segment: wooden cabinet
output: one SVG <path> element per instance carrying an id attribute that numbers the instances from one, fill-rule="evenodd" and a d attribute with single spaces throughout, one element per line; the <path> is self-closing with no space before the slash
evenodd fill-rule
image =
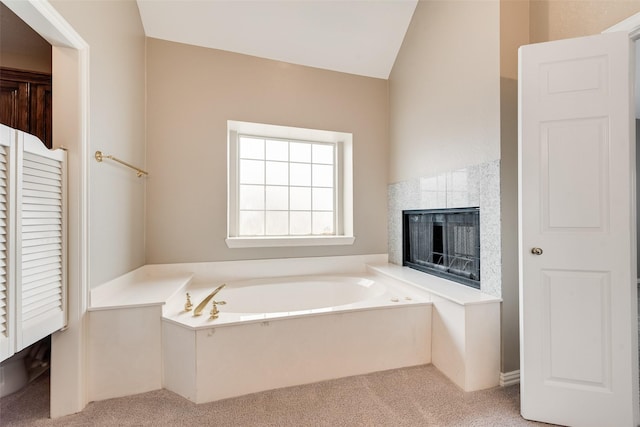
<path id="1" fill-rule="evenodd" d="M 47 148 L 52 148 L 52 106 L 51 75 L 40 73 L 0 67 L 0 123 L 11 127 L 35 135 L 43 141 Z"/>

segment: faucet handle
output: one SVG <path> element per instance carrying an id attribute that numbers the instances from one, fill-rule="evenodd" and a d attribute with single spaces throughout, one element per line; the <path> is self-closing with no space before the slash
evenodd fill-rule
<path id="1" fill-rule="evenodd" d="M 192 310 L 193 305 L 190 298 L 190 295 L 187 291 L 186 296 L 186 302 L 184 308 L 185 311 L 188 312 Z"/>
<path id="2" fill-rule="evenodd" d="M 214 320 L 218 318 L 219 316 L 219 311 L 217 306 L 220 305 L 225 305 L 227 301 L 215 301 L 215 299 L 212 303 L 212 309 L 210 313 L 210 317 L 209 320 Z"/>

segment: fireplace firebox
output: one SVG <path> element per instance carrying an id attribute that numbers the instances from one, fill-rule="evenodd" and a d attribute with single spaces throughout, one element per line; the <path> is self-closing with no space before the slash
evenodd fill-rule
<path id="1" fill-rule="evenodd" d="M 480 289 L 480 244 L 479 207 L 466 208 L 421 210 L 413 210 L 403 211 L 403 265 L 475 288 Z"/>

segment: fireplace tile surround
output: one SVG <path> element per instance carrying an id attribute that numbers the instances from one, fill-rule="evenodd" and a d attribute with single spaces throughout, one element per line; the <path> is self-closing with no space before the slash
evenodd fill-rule
<path id="1" fill-rule="evenodd" d="M 442 173 L 435 176 L 417 178 L 392 184 L 388 186 L 389 250 L 389 262 L 402 266 L 402 210 L 455 208 L 476 206 L 480 206 L 481 276 L 481 291 L 497 297 L 501 297 L 500 179 L 500 160 L 488 162 Z"/>

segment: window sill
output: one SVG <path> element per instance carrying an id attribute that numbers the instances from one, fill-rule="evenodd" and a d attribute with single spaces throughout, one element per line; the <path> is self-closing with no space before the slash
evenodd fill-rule
<path id="1" fill-rule="evenodd" d="M 325 246 L 352 245 L 355 240 L 355 236 L 321 236 L 313 237 L 303 236 L 301 237 L 230 237 L 225 239 L 226 243 L 229 248 L 250 248 L 273 247 L 288 247 L 311 246 Z"/>

